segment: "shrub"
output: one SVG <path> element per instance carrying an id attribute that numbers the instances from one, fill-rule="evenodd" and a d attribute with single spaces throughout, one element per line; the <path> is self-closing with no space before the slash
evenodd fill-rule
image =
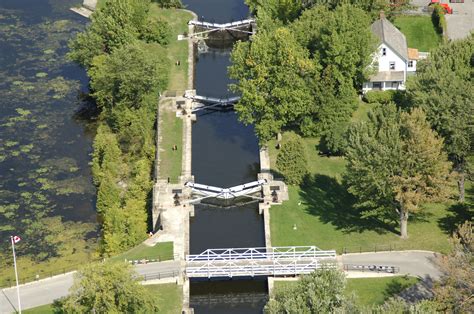
<path id="1" fill-rule="evenodd" d="M 386 104 L 392 101 L 394 96 L 394 91 L 369 91 L 364 95 L 363 99 L 368 103 L 373 103 Z"/>
<path id="2" fill-rule="evenodd" d="M 277 157 L 276 164 L 278 169 L 282 174 L 288 184 L 293 184 L 297 185 L 301 183 L 304 177 L 307 172 L 307 160 L 303 144 L 299 136 L 295 135 L 295 137 L 291 139 L 287 142 L 282 145 L 282 148 Z"/>
<path id="3" fill-rule="evenodd" d="M 444 10 L 439 4 L 435 4 L 434 6 L 433 4 L 432 21 L 434 26 L 437 32 L 444 37 L 445 32 L 446 34 L 447 27 Z"/>

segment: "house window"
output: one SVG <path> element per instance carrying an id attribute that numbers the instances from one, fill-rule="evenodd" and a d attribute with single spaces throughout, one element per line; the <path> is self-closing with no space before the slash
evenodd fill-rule
<path id="1" fill-rule="evenodd" d="M 380 90 L 382 86 L 381 82 L 373 82 L 372 86 L 374 90 Z"/>
<path id="2" fill-rule="evenodd" d="M 400 82 L 393 82 L 392 81 L 391 86 L 393 89 L 398 89 L 399 83 Z"/>
<path id="3" fill-rule="evenodd" d="M 408 62 L 408 67 L 411 68 L 413 67 L 413 61 L 411 60 L 409 61 Z"/>
<path id="4" fill-rule="evenodd" d="M 386 56 L 386 48 L 382 48 L 382 56 Z"/>
<path id="5" fill-rule="evenodd" d="M 391 70 L 395 70 L 395 61 L 390 61 L 389 64 L 389 69 Z"/>

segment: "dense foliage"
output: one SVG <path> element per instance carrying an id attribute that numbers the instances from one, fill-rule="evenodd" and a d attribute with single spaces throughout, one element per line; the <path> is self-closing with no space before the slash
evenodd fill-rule
<path id="1" fill-rule="evenodd" d="M 122 263 L 115 263 L 113 264 L 90 264 L 80 271 L 75 276 L 74 283 L 70 291 L 70 295 L 55 302 L 54 307 L 55 311 L 61 313 L 158 313 L 156 297 L 150 292 L 140 283 L 139 278 L 130 265 Z"/>
<path id="2" fill-rule="evenodd" d="M 443 199 L 448 192 L 448 178 L 450 164 L 447 160 L 447 156 L 442 150 L 443 142 L 431 128 L 422 110 L 414 109 L 410 113 L 398 111 L 392 103 L 378 108 L 369 114 L 369 119 L 367 123 L 361 122 L 350 129 L 347 151 L 347 158 L 348 162 L 346 179 L 350 192 L 358 197 L 358 206 L 370 210 L 366 213 L 379 215 L 398 213 L 400 220 L 400 233 L 403 238 L 408 237 L 407 226 L 409 214 L 418 211 L 421 203 L 430 200 Z"/>
<path id="3" fill-rule="evenodd" d="M 341 5 L 332 10 L 324 6 L 316 6 L 307 10 L 293 22 L 286 25 L 271 22 L 266 26 L 259 27 L 259 32 L 251 42 L 241 42 L 236 45 L 232 54 L 232 65 L 229 70 L 230 76 L 239 82 L 231 87 L 243 95 L 236 109 L 243 123 L 254 124 L 257 135 L 263 144 L 282 130 L 291 128 L 306 136 L 315 135 L 326 137 L 334 151 L 339 150 L 340 137 L 344 133 L 351 116 L 357 105 L 356 92 L 368 74 L 367 69 L 371 61 L 370 55 L 375 50 L 375 42 L 369 29 L 370 19 L 364 11 L 350 5 Z M 286 1 L 290 7 L 291 1 Z"/>
<path id="4" fill-rule="evenodd" d="M 366 92 L 363 96 L 364 101 L 368 103 L 383 104 L 387 104 L 392 101 L 393 101 L 394 95 L 394 91 L 388 90 L 386 91 L 370 91 Z"/>
<path id="5" fill-rule="evenodd" d="M 307 172 L 307 160 L 304 147 L 300 137 L 299 136 L 295 136 L 282 145 L 281 150 L 277 157 L 276 163 L 277 169 L 281 172 L 285 179 L 288 184 L 293 184 L 297 185 L 301 183 L 304 177 Z"/>
<path id="6" fill-rule="evenodd" d="M 93 96 L 100 110 L 99 125 L 95 139 L 92 165 L 94 181 L 97 187 L 97 208 L 102 224 L 101 252 L 107 256 L 126 250 L 144 239 L 147 231 L 147 211 L 152 185 L 152 168 L 155 150 L 154 139 L 155 134 L 156 106 L 159 93 L 167 86 L 169 66 L 166 49 L 161 45 L 168 43 L 169 24 L 152 18 L 149 13 L 150 0 L 119 0 L 107 2 L 104 7 L 93 14 L 92 22 L 84 32 L 79 34 L 71 43 L 70 57 L 87 69 Z"/>
<path id="7" fill-rule="evenodd" d="M 446 313 L 474 313 L 474 239 L 472 222 L 467 221 L 460 226 L 452 238 L 453 250 L 449 255 L 440 257 L 439 266 L 443 274 L 440 282 L 435 285 L 434 291 L 436 300 L 440 305 L 440 310 Z"/>
<path id="8" fill-rule="evenodd" d="M 270 299 L 265 308 L 265 313 L 332 313 L 352 308 L 352 300 L 345 295 L 345 285 L 346 281 L 344 273 L 337 270 L 319 270 L 305 276 L 302 276 L 295 287 L 290 287 L 285 289 L 277 290 L 273 298 Z"/>
<path id="9" fill-rule="evenodd" d="M 412 106 L 423 108 L 431 125 L 445 140 L 445 147 L 454 168 L 459 174 L 460 201 L 464 201 L 464 179 L 470 168 L 469 157 L 473 155 L 474 145 L 474 129 L 473 125 L 474 109 L 474 85 L 472 68 L 474 64 L 474 35 L 471 34 L 468 38 L 443 45 L 431 53 L 430 58 L 424 62 L 420 62 L 417 68 L 417 74 L 412 81 L 408 82 L 407 89 Z"/>

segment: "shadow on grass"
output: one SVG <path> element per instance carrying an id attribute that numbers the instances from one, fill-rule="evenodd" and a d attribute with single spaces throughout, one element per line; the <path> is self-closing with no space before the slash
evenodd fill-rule
<path id="1" fill-rule="evenodd" d="M 410 278 L 406 276 L 402 276 L 404 277 L 394 278 L 388 283 L 383 293 L 385 297 L 385 299 L 396 296 L 403 292 L 407 295 L 410 295 L 415 294 L 411 297 L 417 297 L 415 296 L 419 293 L 416 288 L 412 288 L 417 282 L 417 280 Z M 410 291 L 406 290 L 410 288 Z"/>
<path id="2" fill-rule="evenodd" d="M 445 217 L 439 219 L 438 222 L 439 227 L 447 234 L 451 235 L 457 228 L 457 226 L 465 222 L 466 220 L 471 221 L 474 219 L 474 210 L 472 204 L 468 203 L 458 203 L 454 204 L 447 209 L 448 213 Z"/>
<path id="3" fill-rule="evenodd" d="M 355 199 L 336 179 L 323 175 L 318 174 L 311 176 L 307 176 L 301 188 L 300 196 L 308 206 L 308 212 L 313 215 L 318 216 L 323 223 L 330 223 L 335 226 L 337 230 L 342 230 L 347 233 L 354 232 L 362 232 L 368 230 L 374 231 L 380 234 L 390 232 L 398 234 L 395 228 L 391 225 L 375 218 L 362 218 L 360 210 L 354 207 Z"/>

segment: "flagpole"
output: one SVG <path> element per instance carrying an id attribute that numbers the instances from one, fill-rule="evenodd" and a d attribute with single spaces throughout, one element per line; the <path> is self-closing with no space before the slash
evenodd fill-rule
<path id="1" fill-rule="evenodd" d="M 21 312 L 20 292 L 19 287 L 18 274 L 17 270 L 16 257 L 15 251 L 14 242 L 13 236 L 11 236 L 11 241 L 13 254 L 14 264 L 15 273 L 16 281 L 17 294 L 18 306 L 18 312 L 21 314 L 22 310 Z"/>

